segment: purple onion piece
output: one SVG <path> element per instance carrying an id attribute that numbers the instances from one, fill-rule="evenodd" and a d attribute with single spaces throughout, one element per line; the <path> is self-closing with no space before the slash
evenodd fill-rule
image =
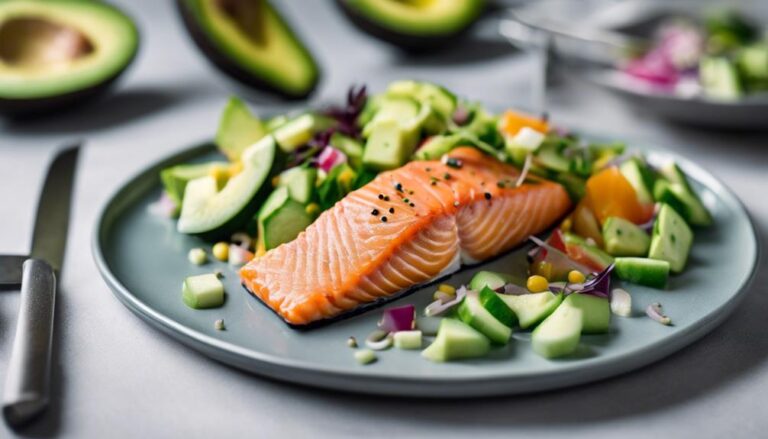
<path id="1" fill-rule="evenodd" d="M 646 309 L 646 314 L 652 319 L 662 324 L 667 326 L 672 324 L 671 318 L 663 314 L 662 307 L 660 303 L 656 302 L 649 305 Z"/>
<path id="2" fill-rule="evenodd" d="M 449 309 L 459 304 L 466 296 L 468 291 L 465 286 L 461 286 L 461 287 L 457 289 L 455 297 L 451 301 L 444 302 L 439 299 L 429 304 L 425 309 L 425 315 L 429 317 L 441 315 Z"/>
<path id="3" fill-rule="evenodd" d="M 452 116 L 453 122 L 460 126 L 464 125 L 468 122 L 470 114 L 469 110 L 463 106 L 459 105 L 455 110 Z"/>
<path id="4" fill-rule="evenodd" d="M 414 328 L 415 320 L 415 309 L 414 305 L 407 305 L 399 307 L 386 309 L 383 313 L 382 317 L 378 324 L 379 329 L 388 333 L 411 330 Z"/>

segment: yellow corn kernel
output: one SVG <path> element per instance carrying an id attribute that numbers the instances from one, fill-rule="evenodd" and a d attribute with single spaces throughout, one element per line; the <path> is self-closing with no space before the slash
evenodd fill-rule
<path id="1" fill-rule="evenodd" d="M 355 172 L 350 169 L 344 169 L 338 177 L 338 181 L 342 187 L 351 188 L 352 181 L 355 177 Z"/>
<path id="2" fill-rule="evenodd" d="M 547 279 L 551 279 L 552 275 L 553 267 L 551 263 L 546 261 L 540 261 L 534 268 L 533 274 L 541 276 Z"/>
<path id="3" fill-rule="evenodd" d="M 531 292 L 536 293 L 547 291 L 549 287 L 549 283 L 545 277 L 538 275 L 533 275 L 528 278 L 527 283 L 527 287 Z"/>
<path id="4" fill-rule="evenodd" d="M 572 226 L 572 220 L 570 216 L 569 216 L 562 222 L 560 227 L 562 231 L 567 232 L 571 230 Z"/>
<path id="5" fill-rule="evenodd" d="M 242 163 L 241 161 L 232 162 L 228 169 L 229 177 L 231 178 L 238 174 L 242 171 L 243 167 Z"/>
<path id="6" fill-rule="evenodd" d="M 209 172 L 209 175 L 214 178 L 217 184 L 217 188 L 219 189 L 223 188 L 229 178 L 229 172 L 227 167 L 221 166 L 212 166 Z"/>
<path id="7" fill-rule="evenodd" d="M 577 270 L 573 270 L 568 273 L 568 282 L 571 283 L 584 283 L 586 279 L 585 275 L 581 272 Z"/>
<path id="8" fill-rule="evenodd" d="M 227 261 L 229 254 L 229 245 L 225 242 L 218 242 L 213 246 L 212 251 L 213 256 L 217 259 L 221 261 Z"/>
<path id="9" fill-rule="evenodd" d="M 438 291 L 451 295 L 455 295 L 456 291 L 455 287 L 452 286 L 447 284 L 440 284 L 438 287 Z"/>
<path id="10" fill-rule="evenodd" d="M 320 206 L 316 203 L 309 203 L 305 208 L 305 212 L 309 215 L 313 216 L 320 212 Z"/>

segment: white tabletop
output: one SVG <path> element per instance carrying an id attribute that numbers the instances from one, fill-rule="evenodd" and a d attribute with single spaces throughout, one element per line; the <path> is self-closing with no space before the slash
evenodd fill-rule
<path id="1" fill-rule="evenodd" d="M 659 363 L 627 375 L 584 386 L 529 396 L 457 401 L 414 400 L 359 396 L 315 390 L 262 379 L 228 368 L 174 342 L 144 324 L 113 297 L 93 264 L 89 246 L 97 211 L 119 184 L 159 157 L 212 136 L 219 113 L 231 89 L 206 63 L 185 35 L 170 2 L 122 0 L 125 9 L 138 20 L 142 35 L 141 53 L 116 94 L 88 108 L 74 110 L 58 118 L 28 124 L 0 123 L 0 251 L 16 253 L 28 252 L 33 217 L 44 170 L 55 148 L 73 139 L 86 139 L 78 172 L 68 248 L 58 303 L 53 405 L 43 420 L 20 433 L 24 435 L 86 438 L 121 437 L 305 437 L 314 436 L 465 437 L 469 435 L 545 437 L 567 434 L 574 437 L 689 437 L 761 437 L 768 426 L 765 403 L 768 392 L 767 272 L 763 266 L 746 300 L 722 326 L 702 340 Z M 280 4 L 323 62 L 324 76 L 317 100 L 339 100 L 349 83 L 366 83 L 377 91 L 393 78 L 416 77 L 438 81 L 461 94 L 498 106 L 530 103 L 530 61 L 499 42 L 465 44 L 430 57 L 405 58 L 356 31 L 329 2 L 293 1 Z M 669 125 L 651 115 L 629 109 L 615 98 L 580 81 L 567 81 L 550 98 L 552 117 L 558 122 L 626 139 L 665 145 L 698 161 L 731 187 L 747 205 L 762 235 L 768 222 L 768 134 L 723 133 Z M 18 294 L 0 293 L 0 388 L 4 377 L 14 329 Z M 0 422 L 0 438 L 14 435 Z M 275 111 L 274 107 L 261 105 L 259 111 Z"/>

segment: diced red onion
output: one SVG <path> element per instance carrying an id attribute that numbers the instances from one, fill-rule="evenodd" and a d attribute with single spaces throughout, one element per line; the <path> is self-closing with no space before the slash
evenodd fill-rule
<path id="1" fill-rule="evenodd" d="M 250 249 L 252 244 L 252 239 L 247 233 L 239 232 L 232 235 L 230 239 L 230 242 L 245 249 Z"/>
<path id="2" fill-rule="evenodd" d="M 163 191 L 160 196 L 156 201 L 149 205 L 148 210 L 154 215 L 165 218 L 171 218 L 175 217 L 178 210 L 178 207 L 174 200 L 164 191 Z"/>
<path id="3" fill-rule="evenodd" d="M 619 316 L 626 317 L 630 317 L 632 313 L 632 300 L 630 294 L 625 289 L 617 288 L 612 290 L 611 294 L 610 305 L 612 313 Z"/>
<path id="4" fill-rule="evenodd" d="M 671 325 L 672 321 L 669 317 L 663 314 L 662 307 L 660 303 L 656 302 L 649 305 L 646 309 L 646 314 L 652 319 L 664 325 Z"/>
<path id="5" fill-rule="evenodd" d="M 381 330 L 375 330 L 366 338 L 365 343 L 367 347 L 373 350 L 383 350 L 387 349 L 392 346 L 393 341 L 393 337 L 391 333 Z"/>
<path id="6" fill-rule="evenodd" d="M 334 167 L 339 164 L 346 162 L 347 158 L 345 154 L 337 149 L 330 146 L 327 146 L 322 150 L 317 158 L 317 164 L 319 168 L 326 172 L 328 172 Z"/>
<path id="7" fill-rule="evenodd" d="M 405 331 L 414 329 L 415 319 L 415 309 L 414 305 L 406 305 L 398 307 L 386 309 L 378 323 L 378 328 L 389 333 L 401 331 Z"/>
<path id="8" fill-rule="evenodd" d="M 459 105 L 455 110 L 452 116 L 453 122 L 460 126 L 464 125 L 468 122 L 470 114 L 468 110 L 463 106 Z"/>
<path id="9" fill-rule="evenodd" d="M 254 258 L 254 254 L 247 249 L 239 245 L 235 244 L 230 244 L 229 247 L 228 261 L 230 265 L 242 265 L 250 261 Z"/>
<path id="10" fill-rule="evenodd" d="M 457 289 L 455 297 L 451 301 L 444 302 L 439 299 L 429 304 L 425 309 L 425 315 L 429 317 L 434 316 L 440 315 L 449 309 L 459 304 L 466 296 L 468 291 L 465 286 L 461 286 L 461 287 Z"/>

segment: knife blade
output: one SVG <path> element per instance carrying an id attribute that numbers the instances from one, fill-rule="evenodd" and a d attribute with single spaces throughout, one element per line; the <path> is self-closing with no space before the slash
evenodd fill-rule
<path id="1" fill-rule="evenodd" d="M 49 400 L 50 375 L 56 288 L 56 273 L 61 271 L 66 246 L 72 190 L 80 144 L 63 149 L 57 154 L 50 166 L 41 192 L 35 221 L 30 258 L 25 260 L 22 267 L 20 307 L 2 401 L 4 417 L 9 425 L 17 427 L 27 423 L 38 415 L 47 407 Z"/>

